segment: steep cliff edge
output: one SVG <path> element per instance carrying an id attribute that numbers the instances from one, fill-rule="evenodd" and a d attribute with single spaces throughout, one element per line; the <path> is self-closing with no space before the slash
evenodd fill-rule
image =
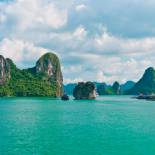
<path id="1" fill-rule="evenodd" d="M 150 68 L 146 69 L 142 77 L 131 89 L 127 91 L 127 94 L 131 94 L 135 95 L 142 94 L 148 95 L 154 93 L 155 93 L 155 71 L 153 67 L 148 67 Z"/>
<path id="2" fill-rule="evenodd" d="M 61 70 L 60 62 L 58 57 L 54 54 L 50 53 L 48 53 L 44 55 L 37 61 L 35 69 L 37 75 L 41 75 L 40 76 L 43 80 L 47 80 L 52 83 L 56 83 L 57 89 L 57 96 L 62 96 L 63 92 L 63 78 Z"/>
<path id="3" fill-rule="evenodd" d="M 81 82 L 79 82 L 77 86 L 75 86 L 73 93 L 73 95 L 76 100 L 89 99 L 95 99 L 96 97 L 96 88 L 94 83 L 90 82 L 85 82 L 87 83 Z"/>
<path id="4" fill-rule="evenodd" d="M 10 68 L 8 63 L 6 59 L 1 55 L 0 56 L 0 85 L 6 84 L 4 83 L 10 79 Z"/>
<path id="5" fill-rule="evenodd" d="M 37 62 L 35 67 L 28 69 L 21 70 L 16 67 L 16 66 L 11 59 L 5 59 L 5 58 L 1 56 L 0 59 L 0 81 L 1 85 L 0 90 L 0 96 L 43 96 L 58 97 L 62 95 L 63 91 L 63 79 L 61 71 L 60 63 L 59 59 L 55 54 L 51 53 L 46 53 L 48 54 L 43 55 Z"/>

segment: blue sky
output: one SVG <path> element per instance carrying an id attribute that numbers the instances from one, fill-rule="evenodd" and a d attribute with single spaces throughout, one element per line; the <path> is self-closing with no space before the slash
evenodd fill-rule
<path id="1" fill-rule="evenodd" d="M 60 57 L 65 83 L 90 80 L 111 83 L 117 80 L 122 83 L 128 80 L 138 80 L 141 76 L 146 68 L 150 66 L 155 66 L 155 22 L 154 18 L 155 10 L 155 1 L 151 0 L 94 0 L 25 0 L 0 0 L 0 54 L 13 59 L 19 68 L 28 67 L 32 67 L 41 55 L 49 51 L 56 53 Z"/>

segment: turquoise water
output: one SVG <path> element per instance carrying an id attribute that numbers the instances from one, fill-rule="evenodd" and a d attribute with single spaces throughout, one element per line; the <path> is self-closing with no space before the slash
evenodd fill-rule
<path id="1" fill-rule="evenodd" d="M 112 96 L 107 96 L 103 97 L 99 97 L 96 101 L 76 101 L 72 100 L 65 102 L 48 98 L 4 98 L 0 99 L 0 155 L 155 155 L 155 102 L 138 100 L 125 96 L 120 97 Z"/>

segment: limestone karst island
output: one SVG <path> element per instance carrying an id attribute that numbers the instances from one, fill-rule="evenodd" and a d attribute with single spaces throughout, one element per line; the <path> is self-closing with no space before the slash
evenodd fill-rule
<path id="1" fill-rule="evenodd" d="M 36 63 L 36 65 L 32 68 L 24 69 L 22 70 L 18 69 L 12 60 L 8 58 L 6 59 L 2 56 L 0 56 L 0 96 L 21 96 L 19 97 L 26 96 L 32 97 L 43 96 L 58 97 L 62 96 L 63 92 L 63 78 L 59 59 L 55 54 L 51 53 L 47 53 L 40 58 L 39 59 Z"/>
<path id="2" fill-rule="evenodd" d="M 155 93 L 155 70 L 151 67 L 147 69 L 142 77 L 139 81 L 135 83 L 131 81 L 127 81 L 125 84 L 120 84 L 116 82 L 112 85 L 107 85 L 106 83 L 88 82 L 80 82 L 77 84 L 68 84 L 64 86 L 63 82 L 63 78 L 60 61 L 56 55 L 52 53 L 46 53 L 38 60 L 33 68 L 23 69 L 22 70 L 16 67 L 15 63 L 11 59 L 0 56 L 0 96 L 2 97 L 6 96 L 31 97 L 61 97 L 71 93 L 75 99 L 95 99 L 97 95 L 137 95 L 143 94 L 143 96 L 141 95 L 140 98 L 148 99 L 150 94 L 151 99 L 154 99 L 153 93 Z"/>

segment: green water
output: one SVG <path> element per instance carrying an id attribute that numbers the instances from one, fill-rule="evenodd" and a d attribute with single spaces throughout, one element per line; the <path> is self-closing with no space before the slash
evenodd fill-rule
<path id="1" fill-rule="evenodd" d="M 95 101 L 76 101 L 72 100 L 65 102 L 58 100 L 54 100 L 47 98 L 13 98 L 7 99 L 4 98 L 0 99 L 0 155 L 155 155 L 155 102 L 138 100 L 125 96 L 123 97 L 107 96 L 105 97 L 100 97 Z"/>

